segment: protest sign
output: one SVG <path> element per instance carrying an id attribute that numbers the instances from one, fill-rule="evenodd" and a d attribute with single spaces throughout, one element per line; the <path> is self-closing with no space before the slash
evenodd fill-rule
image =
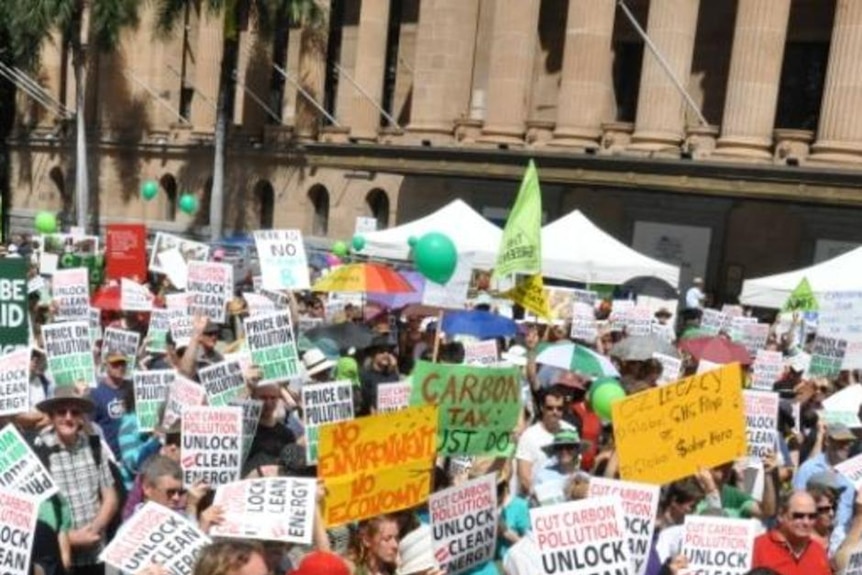
<path id="1" fill-rule="evenodd" d="M 530 509 L 532 528 L 541 558 L 544 573 L 550 575 L 579 575 L 583 573 L 613 573 L 617 575 L 635 575 L 626 542 L 627 536 L 620 498 L 603 496 L 544 507 Z"/>
<path id="2" fill-rule="evenodd" d="M 29 411 L 30 407 L 29 395 L 30 365 L 30 352 L 26 347 L 0 356 L 0 416 L 13 415 Z"/>
<path id="3" fill-rule="evenodd" d="M 22 258 L 0 258 L 0 353 L 8 353 L 19 347 L 27 347 L 29 343 L 29 326 L 28 283 L 27 279 L 28 261 Z"/>
<path id="4" fill-rule="evenodd" d="M 572 289 L 572 308 L 571 317 L 586 317 L 595 319 L 595 309 L 598 298 L 597 292 L 590 290 L 576 289 Z"/>
<path id="5" fill-rule="evenodd" d="M 52 379 L 57 387 L 73 386 L 80 383 L 90 386 L 96 386 L 95 367 L 90 336 L 90 329 L 87 321 L 70 322 L 47 324 L 43 326 L 42 331 L 45 352 L 47 359 L 47 366 Z"/>
<path id="6" fill-rule="evenodd" d="M 125 311 L 132 311 L 151 312 L 153 309 L 153 302 L 154 296 L 146 287 L 136 282 L 123 278 L 120 280 L 121 286 L 121 309 Z"/>
<path id="7" fill-rule="evenodd" d="M 716 335 L 720 332 L 728 329 L 731 321 L 731 318 L 718 310 L 707 308 L 702 310 L 700 329 L 709 334 Z"/>
<path id="8" fill-rule="evenodd" d="M 377 413 L 386 413 L 400 410 L 405 408 L 410 404 L 411 386 L 410 380 L 398 381 L 400 382 L 378 384 L 377 389 Z"/>
<path id="9" fill-rule="evenodd" d="M 515 285 L 505 292 L 504 296 L 522 307 L 528 312 L 532 313 L 541 318 L 551 318 L 551 312 L 544 288 L 542 275 L 538 273 L 532 275 L 519 277 Z"/>
<path id="10" fill-rule="evenodd" d="M 105 264 L 106 279 L 110 280 L 131 279 L 135 282 L 145 281 L 147 277 L 146 228 L 145 224 L 107 224 L 106 229 Z"/>
<path id="11" fill-rule="evenodd" d="M 433 539 L 434 555 L 440 565 L 441 570 L 449 575 L 456 575 L 493 560 L 497 542 L 497 499 L 496 474 L 492 473 L 432 494 L 429 500 L 429 510 Z"/>
<path id="12" fill-rule="evenodd" d="M 207 392 L 208 404 L 214 406 L 222 406 L 229 405 L 230 401 L 239 397 L 247 387 L 240 362 L 235 360 L 226 360 L 198 369 L 199 380 Z"/>
<path id="13" fill-rule="evenodd" d="M 204 481 L 211 486 L 223 485 L 240 479 L 242 460 L 242 408 L 236 407 L 191 406 L 183 407 L 181 417 L 181 464 L 183 471 L 183 484 L 189 488 L 199 481 Z"/>
<path id="14" fill-rule="evenodd" d="M 651 326 L 651 334 L 662 340 L 672 343 L 676 340 L 676 334 L 672 325 L 670 325 L 659 323 L 656 319 Z"/>
<path id="15" fill-rule="evenodd" d="M 271 477 L 269 478 L 249 479 L 220 486 L 216 491 L 213 503 L 223 509 L 223 522 L 213 526 L 210 532 L 214 537 L 228 537 L 277 541 L 311 546 L 316 502 L 316 480 L 312 478 L 305 479 L 293 477 Z"/>
<path id="16" fill-rule="evenodd" d="M 647 336 L 652 333 L 653 313 L 649 308 L 637 306 L 630 309 L 626 315 L 625 326 L 626 334 L 630 336 Z"/>
<path id="17" fill-rule="evenodd" d="M 817 412 L 819 420 L 822 421 L 827 425 L 836 424 L 842 424 L 854 429 L 858 428 L 862 428 L 862 422 L 859 417 L 857 412 L 852 412 L 845 409 L 838 410 L 822 410 Z"/>
<path id="18" fill-rule="evenodd" d="M 755 356 L 756 352 L 764 348 L 767 342 L 769 334 L 770 326 L 764 323 L 747 323 L 741 326 L 740 335 L 740 341 L 747 350 L 751 356 Z"/>
<path id="19" fill-rule="evenodd" d="M 494 366 L 498 363 L 497 340 L 483 340 L 481 341 L 472 341 L 464 343 L 464 364 L 476 366 Z"/>
<path id="20" fill-rule="evenodd" d="M 844 477 L 853 484 L 856 489 L 862 488 L 862 453 L 837 464 L 834 467 L 835 471 Z"/>
<path id="21" fill-rule="evenodd" d="M 747 431 L 748 455 L 762 459 L 769 452 L 775 453 L 777 449 L 777 434 L 779 399 L 778 394 L 770 391 L 743 390 Z"/>
<path id="22" fill-rule="evenodd" d="M 811 354 L 811 360 L 808 367 L 807 373 L 807 377 L 832 377 L 840 373 L 846 350 L 847 344 L 846 340 L 818 335 L 814 338 Z"/>
<path id="23" fill-rule="evenodd" d="M 187 289 L 189 296 L 189 313 L 193 316 L 200 315 L 209 319 L 216 323 L 225 323 L 227 304 L 233 297 L 233 266 L 222 263 L 195 261 L 188 262 Z"/>
<path id="24" fill-rule="evenodd" d="M 102 338 L 101 313 L 100 309 L 91 307 L 89 311 L 89 334 L 91 345 L 94 349 L 96 345 Z"/>
<path id="25" fill-rule="evenodd" d="M 581 341 L 591 345 L 595 342 L 598 336 L 598 324 L 596 320 L 590 317 L 576 316 L 571 319 L 570 338 Z"/>
<path id="26" fill-rule="evenodd" d="M 572 319 L 574 297 L 572 288 L 566 288 L 554 286 L 543 286 L 544 295 L 549 307 L 549 318 L 553 320 L 558 320 L 567 321 Z"/>
<path id="27" fill-rule="evenodd" d="M 45 499 L 57 493 L 58 489 L 51 475 L 40 460 L 20 434 L 11 422 L 0 430 L 0 486 L 11 490 L 30 494 L 40 499 Z"/>
<path id="28" fill-rule="evenodd" d="M 249 317 L 244 320 L 244 326 L 248 348 L 251 354 L 253 364 L 259 367 L 264 374 L 260 384 L 282 383 L 298 375 L 300 365 L 289 311 L 279 311 L 279 312 L 262 315 L 253 318 Z"/>
<path id="29" fill-rule="evenodd" d="M 681 359 L 668 355 L 657 352 L 653 352 L 652 357 L 662 365 L 662 371 L 657 382 L 658 385 L 662 385 L 673 382 L 678 380 L 680 376 L 682 367 L 682 363 Z"/>
<path id="30" fill-rule="evenodd" d="M 177 373 L 174 380 L 170 386 L 168 391 L 165 409 L 162 421 L 162 428 L 168 429 L 181 418 L 183 409 L 187 407 L 199 406 L 203 404 L 206 398 L 206 392 L 202 386 L 187 378 Z"/>
<path id="31" fill-rule="evenodd" d="M 3 575 L 31 575 L 31 555 L 34 543 L 39 504 L 38 500 L 32 496 L 0 487 L 0 548 L 0 560 Z"/>
<path id="32" fill-rule="evenodd" d="M 634 567 L 634 575 L 644 575 L 646 571 L 650 548 L 651 546 L 660 494 L 659 486 L 622 481 L 600 477 L 591 477 L 589 483 L 588 498 L 605 496 L 618 497 L 621 503 L 628 539 L 628 546 L 629 556 Z"/>
<path id="33" fill-rule="evenodd" d="M 332 527 L 374 516 L 413 507 L 426 500 L 430 492 L 431 474 L 436 453 L 437 409 L 434 405 L 408 408 L 398 412 L 375 415 L 324 426 L 320 429 L 318 467 L 318 477 L 323 479 L 326 491 L 324 516 L 327 526 Z"/>
<path id="34" fill-rule="evenodd" d="M 176 377 L 176 371 L 172 369 L 159 370 L 138 371 L 133 374 L 133 384 L 135 399 L 135 414 L 140 432 L 151 432 L 158 426 L 160 409 L 166 404 L 169 391 Z"/>
<path id="35" fill-rule="evenodd" d="M 862 331 L 859 327 L 862 323 L 862 290 L 852 292 L 825 292 L 820 294 L 820 308 L 818 314 L 818 320 L 817 335 L 847 340 L 847 344 L 842 369 L 857 369 L 862 368 Z"/>
<path id="36" fill-rule="evenodd" d="M 753 557 L 753 545 L 757 530 L 756 521 L 718 517 L 709 517 L 694 515 L 686 515 L 685 519 L 682 551 L 689 563 L 688 569 L 692 572 L 705 575 L 742 575 L 750 570 Z"/>
<path id="37" fill-rule="evenodd" d="M 136 363 L 140 334 L 133 331 L 110 327 L 105 329 L 102 340 L 101 356 L 103 364 L 106 361 L 108 356 L 115 353 L 119 353 L 127 357 L 128 369 L 127 373 L 132 373 L 134 367 Z"/>
<path id="38" fill-rule="evenodd" d="M 167 348 L 167 335 L 170 331 L 171 327 L 171 319 L 175 317 L 179 318 L 185 315 L 182 311 L 159 308 L 154 308 L 151 313 L 150 317 L 149 326 L 146 338 L 146 351 L 156 353 L 164 353 Z"/>
<path id="39" fill-rule="evenodd" d="M 612 305 L 612 310 L 608 318 L 614 329 L 622 329 L 626 328 L 629 314 L 635 307 L 635 303 L 633 300 L 624 299 L 620 300 L 613 300 Z"/>
<path id="40" fill-rule="evenodd" d="M 354 233 L 359 235 L 371 232 L 377 231 L 378 220 L 374 217 L 357 216 L 355 220 Z"/>
<path id="41" fill-rule="evenodd" d="M 36 252 L 39 258 L 40 274 L 50 276 L 54 274 L 59 269 L 67 269 L 83 267 L 87 269 L 87 273 L 94 285 L 100 284 L 102 271 L 101 266 L 97 259 L 99 252 L 99 237 L 84 235 L 81 232 L 73 232 L 66 234 L 61 233 L 41 235 L 34 238 L 36 245 Z"/>
<path id="42" fill-rule="evenodd" d="M 425 281 L 422 296 L 422 305 L 451 309 L 464 309 L 470 283 L 475 252 L 459 253 L 454 273 L 446 284 L 441 284 L 431 281 Z"/>
<path id="43" fill-rule="evenodd" d="M 187 271 L 188 263 L 192 261 L 206 261 L 209 256 L 210 248 L 206 244 L 197 242 L 166 233 L 158 232 L 153 242 L 149 264 L 149 270 L 154 272 L 169 275 L 173 272 L 170 268 L 179 262 L 169 256 L 166 261 L 165 254 L 179 254 L 184 276 Z M 186 285 L 174 285 L 181 289 L 185 289 Z"/>
<path id="44" fill-rule="evenodd" d="M 850 554 L 843 572 L 843 575 L 862 575 L 862 544 L 857 543 Z"/>
<path id="45" fill-rule="evenodd" d="M 701 468 L 710 468 L 733 460 L 747 453 L 741 368 L 738 364 L 730 364 L 719 369 L 687 378 L 665 386 L 640 392 L 613 403 L 612 408 L 615 441 L 620 464 L 620 472 L 623 479 L 653 484 L 664 484 L 693 474 Z"/>
<path id="46" fill-rule="evenodd" d="M 66 321 L 89 320 L 90 298 L 88 272 L 86 268 L 71 268 L 73 269 L 57 270 L 52 279 L 52 296 L 57 310 L 55 316 L 55 321 Z"/>
<path id="47" fill-rule="evenodd" d="M 170 310 L 178 310 L 187 315 L 190 301 L 190 295 L 185 291 L 183 292 L 165 294 L 164 298 L 165 302 L 165 307 Z"/>
<path id="48" fill-rule="evenodd" d="M 138 573 L 146 567 L 157 564 L 166 570 L 169 575 L 191 575 L 200 550 L 212 542 L 193 522 L 163 506 L 153 502 L 145 502 L 129 519 L 125 521 L 114 538 L 99 556 L 99 560 L 125 573 Z"/>
<path id="49" fill-rule="evenodd" d="M 784 312 L 813 311 L 818 311 L 819 307 L 818 302 L 810 285 L 807 278 L 803 278 L 799 284 L 793 290 L 780 311 Z"/>
<path id="50" fill-rule="evenodd" d="M 261 269 L 262 287 L 266 289 L 275 290 L 287 289 L 292 290 L 308 289 L 310 285 L 307 258 L 301 231 L 296 229 L 285 230 L 259 230 L 254 232 L 254 237 Z"/>
<path id="51" fill-rule="evenodd" d="M 859 409 L 862 404 L 862 384 L 852 384 L 826 398 L 822 402 L 823 408 L 829 411 L 839 411 L 843 410 L 858 413 Z"/>
<path id="52" fill-rule="evenodd" d="M 246 460 L 254 438 L 260 418 L 263 406 L 263 401 L 259 400 L 243 398 L 235 398 L 229 402 L 229 405 L 242 408 L 243 418 L 242 457 L 243 463 Z"/>
<path id="53" fill-rule="evenodd" d="M 518 369 L 513 367 L 494 368 L 441 364 L 419 361 L 412 375 L 411 405 L 435 404 L 439 406 L 438 446 L 442 455 L 464 454 L 469 455 L 487 454 L 501 456 L 508 456 L 514 448 L 511 432 L 515 425 L 521 408 L 520 393 L 520 377 Z"/>
<path id="54" fill-rule="evenodd" d="M 784 370 L 784 362 L 782 353 L 779 351 L 775 351 L 759 349 L 756 353 L 755 360 L 752 367 L 751 385 L 753 389 L 772 391 L 774 384 L 781 376 Z"/>
<path id="55" fill-rule="evenodd" d="M 243 298 L 246 303 L 249 317 L 254 317 L 260 315 L 277 311 L 277 308 L 274 302 L 269 298 L 261 294 L 250 292 L 243 292 Z"/>
<path id="56" fill-rule="evenodd" d="M 194 318 L 186 312 L 176 314 L 172 313 L 169 317 L 171 336 L 174 342 L 176 348 L 184 347 L 189 345 L 194 334 Z"/>
<path id="57" fill-rule="evenodd" d="M 327 424 L 354 418 L 353 401 L 353 386 L 352 381 L 344 381 L 306 384 L 302 388 L 303 421 L 306 433 L 306 455 L 308 464 L 312 465 L 317 462 L 318 450 L 318 433 L 320 426 Z"/>
<path id="58" fill-rule="evenodd" d="M 730 316 L 731 319 L 728 333 L 733 341 L 743 342 L 743 335 L 745 326 L 750 325 L 758 325 L 757 317 L 745 316 Z"/>

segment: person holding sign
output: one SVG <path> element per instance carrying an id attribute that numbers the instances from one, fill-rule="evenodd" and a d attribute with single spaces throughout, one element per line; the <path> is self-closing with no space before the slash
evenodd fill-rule
<path id="1" fill-rule="evenodd" d="M 828 575 L 832 573 L 826 551 L 821 545 L 812 539 L 814 523 L 817 517 L 817 508 L 813 497 L 805 491 L 795 491 L 781 500 L 778 521 L 778 527 L 755 538 L 752 568 L 765 567 L 773 569 L 782 575 Z"/>
<path id="2" fill-rule="evenodd" d="M 188 377 L 194 378 L 199 367 L 214 364 L 224 361 L 224 357 L 216 348 L 220 333 L 220 327 L 205 316 L 196 316 L 193 321 L 193 329 L 192 336 L 180 360 L 179 371 Z"/>

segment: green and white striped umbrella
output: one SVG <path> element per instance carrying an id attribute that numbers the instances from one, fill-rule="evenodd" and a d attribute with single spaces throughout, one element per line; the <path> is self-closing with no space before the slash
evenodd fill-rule
<path id="1" fill-rule="evenodd" d="M 536 363 L 551 366 L 570 371 L 590 378 L 603 377 L 619 377 L 619 373 L 611 361 L 606 357 L 586 347 L 572 343 L 563 343 L 561 344 L 550 345 L 540 352 L 536 358 Z"/>

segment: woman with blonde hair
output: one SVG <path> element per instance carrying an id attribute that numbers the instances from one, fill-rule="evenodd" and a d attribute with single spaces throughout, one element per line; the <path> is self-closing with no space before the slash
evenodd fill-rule
<path id="1" fill-rule="evenodd" d="M 351 544 L 349 552 L 349 558 L 353 565 L 353 575 L 394 575 L 398 561 L 399 531 L 399 523 L 393 515 L 381 515 L 361 522 Z"/>

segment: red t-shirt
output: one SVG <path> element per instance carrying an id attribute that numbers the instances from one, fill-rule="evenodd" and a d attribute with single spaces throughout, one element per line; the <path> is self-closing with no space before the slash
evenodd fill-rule
<path id="1" fill-rule="evenodd" d="M 757 537 L 754 543 L 752 568 L 768 567 L 784 575 L 831 575 L 831 570 L 826 550 L 821 544 L 812 539 L 798 558 L 791 550 L 784 536 L 777 530 L 772 530 Z"/>

